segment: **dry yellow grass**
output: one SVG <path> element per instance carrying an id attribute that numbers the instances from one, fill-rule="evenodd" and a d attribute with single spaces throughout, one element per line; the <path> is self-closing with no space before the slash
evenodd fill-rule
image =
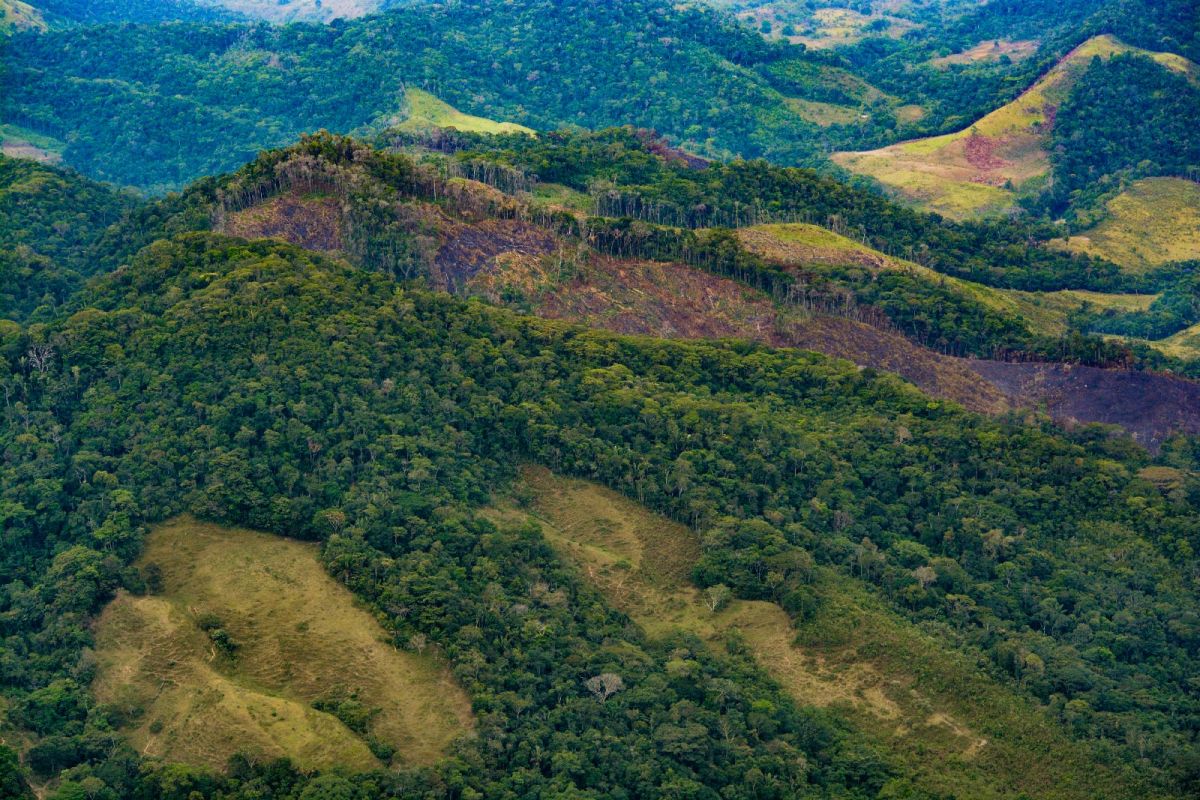
<path id="1" fill-rule="evenodd" d="M 811 122 L 822 127 L 828 127 L 834 125 L 847 125 L 855 123 L 861 117 L 859 109 L 847 106 L 807 100 L 796 98 L 785 98 L 788 107 L 804 120 Z"/>
<path id="2" fill-rule="evenodd" d="M 523 133 L 533 135 L 535 131 L 524 126 L 510 122 L 501 122 L 464 113 L 425 91 L 411 88 L 406 91 L 406 99 L 409 109 L 409 115 L 398 127 L 403 130 L 421 130 L 431 128 L 453 128 L 461 131 L 491 134 Z"/>
<path id="3" fill-rule="evenodd" d="M 1107 218 L 1093 228 L 1073 237 L 1066 243 L 1056 240 L 1054 245 L 1107 259 L 1132 272 L 1144 272 L 1173 261 L 1200 259 L 1200 184 L 1179 178 L 1151 178 L 1137 181 L 1107 204 Z"/>
<path id="4" fill-rule="evenodd" d="M 1136 53 L 1150 57 L 1168 69 L 1197 77 L 1197 67 L 1186 59 L 1170 53 L 1155 53 L 1127 46 L 1110 35 L 1094 37 L 1075 49 L 1014 101 L 990 113 L 967 128 L 951 134 L 900 143 L 872 151 L 835 153 L 832 160 L 848 169 L 872 177 L 918 207 L 955 219 L 996 215 L 1010 211 L 1020 185 L 1049 172 L 1049 160 L 1046 148 L 1047 110 L 1062 103 L 1078 75 L 1094 57 L 1106 58 L 1125 53 Z"/>
<path id="5" fill-rule="evenodd" d="M 858 265 L 874 270 L 898 270 L 945 286 L 995 311 L 1023 318 L 1033 332 L 1051 336 L 1060 335 L 1066 331 L 1068 316 L 1086 303 L 1099 310 L 1110 308 L 1127 311 L 1146 310 L 1157 295 L 1110 294 L 1072 290 L 1040 293 L 995 288 L 942 274 L 913 262 L 888 256 L 851 239 L 815 225 L 798 223 L 755 226 L 738 230 L 738 237 L 747 249 L 775 263 L 807 267 Z"/>
<path id="6" fill-rule="evenodd" d="M 706 606 L 700 590 L 690 583 L 689 572 L 700 556 L 700 542 L 693 532 L 597 484 L 559 477 L 540 467 L 523 470 L 523 479 L 536 495 L 534 512 L 551 544 L 581 569 L 614 605 L 631 616 L 652 637 L 666 636 L 682 630 L 716 644 L 732 631 L 742 636 L 766 668 L 802 703 L 824 707 L 839 704 L 860 707 L 868 713 L 890 720 L 900 717 L 900 707 L 882 690 L 882 678 L 869 663 L 833 668 L 793 646 L 794 632 L 789 618 L 779 606 L 768 602 L 733 600 L 715 614 Z"/>
<path id="7" fill-rule="evenodd" d="M 1037 40 L 1020 40 L 1014 41 L 1001 39 L 984 41 L 963 51 L 932 60 L 931 64 L 941 67 L 960 64 L 984 63 L 997 61 L 1004 55 L 1015 61 L 1021 60 L 1034 54 L 1039 44 Z"/>
<path id="8" fill-rule="evenodd" d="M 1197 324 L 1176 333 L 1164 339 L 1145 342 L 1166 355 L 1185 360 L 1192 360 L 1200 357 L 1200 324 Z"/>
<path id="9" fill-rule="evenodd" d="M 164 524 L 150 535 L 140 565 L 159 565 L 165 587 L 161 595 L 137 597 L 122 593 L 102 614 L 97 629 L 98 676 L 93 688 L 99 701 L 115 706 L 128 723 L 121 729 L 138 751 L 168 760 L 220 768 L 238 751 L 260 758 L 287 756 L 306 769 L 340 766 L 358 770 L 381 766 L 363 739 L 331 714 L 313 709 L 315 701 L 355 699 L 374 713 L 367 734 L 396 748 L 399 763 L 426 764 L 440 757 L 454 738 L 471 732 L 470 702 L 437 657 L 397 651 L 373 617 L 355 604 L 348 590 L 328 576 L 317 559 L 316 546 L 265 534 L 207 524 L 185 517 Z M 218 621 L 238 645 L 233 657 L 219 651 L 197 621 L 206 616 Z"/>
<path id="10" fill-rule="evenodd" d="M 1083 799 L 1106 796 L 1102 787 L 1120 781 L 1050 726 L 1044 716 L 1014 692 L 985 676 L 973 661 L 950 650 L 891 613 L 847 578 L 818 568 L 815 588 L 824 600 L 814 620 L 796 632 L 784 611 L 770 602 L 733 601 L 714 614 L 688 576 L 701 551 L 695 533 L 597 484 L 557 476 L 542 468 L 527 467 L 522 478 L 535 497 L 531 513 L 503 503 L 488 512 L 498 521 L 521 522 L 533 515 L 550 543 L 611 601 L 654 638 L 684 631 L 719 647 L 729 636 L 740 637 L 761 666 L 800 704 L 827 708 L 853 728 L 856 734 L 904 764 L 922 788 L 932 792 L 986 800 L 1015 797 L 1023 792 L 1038 796 L 1053 787 L 1058 796 Z"/>
<path id="11" fill-rule="evenodd" d="M 34 7 L 20 0 L 0 0 L 0 35 L 5 35 L 15 31 L 36 30 L 46 30 L 46 24 L 40 12 Z"/>

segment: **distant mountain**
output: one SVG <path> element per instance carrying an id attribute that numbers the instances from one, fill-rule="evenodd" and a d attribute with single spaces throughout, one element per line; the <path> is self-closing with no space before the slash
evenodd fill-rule
<path id="1" fill-rule="evenodd" d="M 791 164 L 815 158 L 824 134 L 789 105 L 775 68 L 783 60 L 804 59 L 801 50 L 763 41 L 759 35 L 706 12 L 679 9 L 664 0 L 635 0 L 618 4 L 529 0 L 508 4 L 471 1 L 394 11 L 331 27 L 179 28 L 169 37 L 149 28 L 62 31 L 19 41 L 6 51 L 0 86 L 0 120 L 67 141 L 63 159 L 93 177 L 154 189 L 175 188 L 200 175 L 235 167 L 264 147 L 278 146 L 319 127 L 347 133 L 397 114 L 408 86 L 420 87 L 467 113 L 547 130 L 567 123 L 592 127 L 630 123 L 652 128 L 706 155 L 766 156 Z"/>
<path id="2" fill-rule="evenodd" d="M 43 19 L 52 27 L 120 22 L 155 23 L 169 21 L 196 21 L 231 20 L 239 17 L 213 5 L 197 0 L 33 0 L 31 4 Z"/>

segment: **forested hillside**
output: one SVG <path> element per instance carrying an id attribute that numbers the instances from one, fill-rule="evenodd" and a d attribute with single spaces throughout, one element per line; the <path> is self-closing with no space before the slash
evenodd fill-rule
<path id="1" fill-rule="evenodd" d="M 196 0 L 35 0 L 30 4 L 52 27 L 63 27 L 120 22 L 153 23 L 169 21 L 206 21 L 237 18 L 212 3 L 207 3 Z"/>
<path id="2" fill-rule="evenodd" d="M 1200 362 L 1200 262 L 1194 246 L 1200 10 L 1189 0 L 771 0 L 512 0 L 326 0 L 0 3 L 0 753 L 0 800 L 1183 800 L 1200 795 Z M 958 182 L 1004 195 L 1004 214 L 955 220 L 901 203 L 829 159 L 848 149 L 914 155 L 945 169 L 956 153 L 975 171 Z"/>
<path id="3" fill-rule="evenodd" d="M 815 154 L 814 126 L 795 115 L 759 70 L 790 53 L 718 18 L 654 0 L 610 4 L 573 2 L 497 4 L 476 1 L 396 11 L 333 27 L 292 26 L 280 28 L 178 27 L 169 36 L 154 28 L 101 28 L 15 38 L 7 48 L 0 103 L 0 119 L 69 140 L 64 159 L 90 176 L 152 189 L 177 187 L 198 176 L 235 167 L 263 148 L 285 144 L 303 132 L 323 128 L 344 132 L 389 121 L 400 112 L 404 87 L 415 84 L 467 112 L 544 129 L 573 124 L 594 127 L 631 122 L 660 130 L 709 154 L 767 156 L 795 162 Z"/>
<path id="4" fill-rule="evenodd" d="M 1078 773 L 1106 797 L 1143 796 L 1147 780 L 1180 793 L 1194 780 L 1187 741 L 1196 703 L 1185 683 L 1197 643 L 1191 564 L 1198 526 L 1188 481 L 1169 494 L 1139 476 L 1147 458 L 1130 444 L 994 422 L 935 404 L 894 382 L 812 356 L 735 346 L 666 344 L 587 333 L 410 290 L 283 245 L 245 243 L 204 234 L 157 243 L 81 297 L 81 311 L 45 329 L 12 332 L 6 339 L 13 404 L 7 413 L 4 680 L 21 694 L 10 719 L 39 736 L 28 761 L 46 775 L 82 762 L 73 779 L 98 778 L 119 794 L 170 779 L 205 795 L 297 777 L 243 765 L 227 779 L 154 770 L 139 774 L 106 731 L 106 712 L 80 692 L 79 649 L 90 641 L 81 624 L 120 585 L 141 586 L 124 564 L 137 552 L 144 525 L 183 510 L 295 536 L 324 539 L 329 568 L 373 602 L 409 611 L 387 617 L 401 642 L 418 631 L 446 649 L 480 716 L 480 748 L 468 747 L 443 779 L 486 795 L 540 783 L 608 797 L 619 787 L 658 797 L 690 785 L 701 796 L 787 796 L 805 786 L 815 795 L 872 796 L 899 775 L 778 694 L 744 659 L 678 643 L 663 650 L 640 638 L 563 569 L 532 529 L 499 531 L 469 514 L 525 458 L 599 479 L 706 532 L 700 584 L 723 583 L 742 598 L 773 598 L 801 619 L 821 598 L 806 588 L 808 560 L 845 569 L 893 601 L 896 612 L 922 618 L 1017 683 L 1118 772 L 1096 767 Z M 431 775 L 372 776 L 377 791 L 443 795 Z M 598 704 L 582 683 L 604 671 L 619 674 L 627 689 Z M 524 743 L 543 736 L 551 754 L 566 746 L 576 755 L 542 765 Z M 683 681 L 668 663 L 682 645 L 697 664 Z M 555 602 L 527 593 L 535 579 L 564 594 Z M 753 759 L 762 777 L 745 783 L 745 759 Z M 717 688 L 736 675 L 737 693 Z"/>
<path id="5" fill-rule="evenodd" d="M 108 187 L 85 179 L 69 171 L 47 167 L 28 161 L 0 156 L 0 319 L 22 320 L 27 317 L 48 318 L 99 266 L 91 249 L 107 227 L 119 221 L 134 203 Z"/>

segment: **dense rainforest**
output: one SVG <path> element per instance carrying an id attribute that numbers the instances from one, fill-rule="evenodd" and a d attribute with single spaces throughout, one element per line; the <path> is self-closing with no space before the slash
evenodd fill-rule
<path id="1" fill-rule="evenodd" d="M 474 1 L 408 9 L 330 26 L 294 25 L 280 28 L 182 25 L 167 36 L 154 27 L 108 27 L 14 38 L 7 44 L 0 118 L 66 140 L 65 160 L 93 177 L 150 188 L 177 187 L 196 177 L 233 168 L 266 147 L 282 145 L 317 127 L 346 132 L 386 122 L 400 112 L 404 87 L 413 84 L 482 115 L 548 129 L 571 123 L 593 128 L 633 120 L 664 131 L 710 153 L 801 159 L 811 152 L 815 127 L 795 116 L 754 67 L 787 56 L 787 49 L 701 10 L 679 10 L 659 0 L 639 0 L 621 4 L 524 2 L 506 6 Z M 153 111 L 144 101 L 157 96 Z"/>
<path id="2" fill-rule="evenodd" d="M 29 161 L 0 157 L 0 319 L 22 319 L 32 316 L 49 316 L 81 285 L 83 278 L 94 273 L 99 265 L 90 256 L 89 249 L 109 226 L 119 221 L 134 205 L 133 200 L 114 191 L 109 187 L 87 180 L 70 171 L 47 167 Z"/>
<path id="3" fill-rule="evenodd" d="M 1176 176 L 1200 179 L 1200 135 L 1194 122 L 1200 118 L 1200 88 L 1191 77 L 1165 70 L 1147 58 L 1124 56 L 1106 61 L 1096 59 L 1089 66 L 1056 114 L 1051 147 L 1054 181 L 1044 201 L 1058 214 L 1073 206 L 1095 205 L 1096 199 L 1111 193 L 1125 180 L 1149 176 Z"/>
<path id="4" fill-rule="evenodd" d="M 78 688 L 89 680 L 86 620 L 119 585 L 138 590 L 140 576 L 127 568 L 148 523 L 182 511 L 325 542 L 325 557 L 365 598 L 410 610 L 389 622 L 401 637 L 420 631 L 445 648 L 484 721 L 478 739 L 439 773 L 360 778 L 360 791 L 409 796 L 516 796 L 536 785 L 572 796 L 874 797 L 893 777 L 885 763 L 851 747 L 824 721 L 794 707 L 736 655 L 710 657 L 693 647 L 703 678 L 681 682 L 664 671 L 667 654 L 644 642 L 563 570 L 532 530 L 500 530 L 470 514 L 523 458 L 603 481 L 708 533 L 698 581 L 727 584 L 742 598 L 773 598 L 799 616 L 821 599 L 806 588 L 809 561 L 859 573 L 902 612 L 927 621 L 1021 686 L 1117 769 L 1103 794 L 1132 796 L 1143 779 L 1183 792 L 1196 778 L 1192 753 L 1198 703 L 1186 681 L 1200 636 L 1192 579 L 1199 524 L 1191 482 L 1169 494 L 1137 476 L 1147 457 L 1130 443 L 1084 432 L 1072 437 L 1018 422 L 995 422 L 934 403 L 899 383 L 821 357 L 738 345 L 674 344 L 588 333 L 410 289 L 287 246 L 189 234 L 150 245 L 130 265 L 87 289 L 76 313 L 51 325 L 6 332 L 3 594 L 3 674 L 18 722 L 38 735 L 28 763 L 121 796 L 176 786 L 208 796 L 253 796 L 266 781 L 303 779 L 247 764 L 229 777 L 140 768 L 108 731 L 113 721 Z M 542 625 L 502 611 L 521 601 L 535 576 L 565 590 L 568 602 L 529 608 Z M 601 705 L 585 693 L 583 679 L 616 670 L 631 688 Z M 640 667 L 613 654 L 614 637 L 645 651 Z M 575 756 L 540 762 L 529 741 Z M 804 753 L 808 769 L 797 774 L 793 753 Z M 737 693 L 717 689 L 736 675 Z"/>
<path id="5" fill-rule="evenodd" d="M 1179 477 L 1155 482 L 1150 457 L 1129 440 L 1087 427 L 1071 434 L 1025 418 L 991 420 L 930 399 L 894 379 L 815 355 L 739 343 L 685 344 L 618 336 L 525 317 L 403 283 L 406 234 L 360 217 L 365 236 L 385 236 L 395 259 L 356 267 L 278 243 L 244 241 L 207 232 L 217 204 L 256 194 L 296 168 L 324 176 L 366 214 L 429 190 L 438 168 L 332 136 L 265 155 L 232 177 L 202 181 L 185 194 L 126 210 L 115 223 L 83 243 L 103 274 L 32 324 L 3 327 L 4 385 L 0 665 L 9 717 L 29 738 L 23 760 L 37 780 L 61 774 L 60 797 L 522 797 L 934 797 L 910 784 L 902 766 L 848 733 L 834 717 L 795 705 L 735 644 L 717 654 L 692 641 L 649 642 L 560 561 L 535 529 L 490 522 L 476 513 L 528 461 L 601 482 L 700 531 L 705 546 L 694 579 L 745 599 L 777 601 L 801 625 L 823 602 L 813 570 L 834 570 L 871 588 L 887 605 L 1022 694 L 1095 760 L 1072 775 L 1104 797 L 1188 796 L 1200 777 L 1195 741 L 1200 711 L 1192 676 L 1200 635 L 1194 583 L 1200 524 L 1193 446 L 1185 439 L 1170 444 L 1156 467 Z M 141 761 L 114 732 L 123 720 L 85 691 L 95 671 L 88 620 L 120 588 L 144 593 L 148 577 L 130 566 L 149 525 L 181 512 L 322 542 L 328 569 L 376 607 L 398 643 L 421 633 L 446 653 L 480 720 L 478 733 L 437 769 L 311 777 L 286 764 L 235 763 L 226 775 Z M 615 131 L 530 152 L 586 175 L 588 148 L 616 148 L 621 170 L 641 161 L 647 186 L 670 171 L 641 136 Z M 751 280 L 770 270 L 714 230 L 696 240 L 710 267 Z M 898 313 L 922 306 L 885 279 L 865 286 Z M 584 684 L 598 674 L 619 674 L 626 689 L 598 704 Z M 27 780 L 7 749 L 0 749 L 0 779 L 16 786 Z M 20 238 L 63 258 L 49 225 Z M 82 191 L 42 207 L 61 215 L 94 200 Z M 66 180 L 70 174 L 19 165 L 11 168 Z M 634 223 L 593 218 L 598 233 Z M 555 587 L 554 599 L 529 595 L 533 584 Z"/>
<path id="6" fill-rule="evenodd" d="M 1200 793 L 1200 446 L 1178 434 L 1152 453 L 1115 427 L 1053 423 L 1031 404 L 979 415 L 879 371 L 806 351 L 736 339 L 682 340 L 623 335 L 533 316 L 539 270 L 566 286 L 589 269 L 691 277 L 712 308 L 744 301 L 762 328 L 833 319 L 922 354 L 1012 361 L 1001 368 L 1119 367 L 1200 375 L 1200 366 L 1109 336 L 1162 339 L 1200 322 L 1198 261 L 1173 261 L 1138 272 L 1048 245 L 1137 178 L 1196 174 L 1200 97 L 1192 81 L 1135 56 L 1093 61 L 1052 117 L 1049 181 L 1011 218 L 959 223 L 905 207 L 828 165 L 829 151 L 954 130 L 1018 94 L 1084 38 L 1108 32 L 1135 46 L 1200 58 L 1200 9 L 1191 0 L 1003 0 L 885 5 L 911 27 L 825 51 L 787 43 L 704 3 L 557 0 L 384 2 L 381 14 L 324 25 L 249 25 L 209 3 L 34 2 L 52 30 L 0 38 L 0 131 L 60 166 L 0 158 L 0 800 L 376 800 L 633 800 L 1184 800 Z M 362 736 L 372 767 L 323 769 L 245 752 L 218 768 L 176 763 L 135 742 L 132 729 L 163 724 L 146 705 L 104 698 L 103 611 L 164 595 L 162 569 L 141 559 L 156 527 L 181 515 L 308 542 L 321 578 L 365 610 L 389 649 L 427 656 L 470 707 L 468 731 L 422 767 L 365 733 L 374 710 L 354 695 L 302 703 Z M 540 467 L 612 493 L 694 538 L 685 573 L 701 627 L 653 631 L 558 542 L 524 477 Z M 810 705 L 737 626 L 700 634 L 728 603 L 769 609 L 789 667 L 808 680 L 822 670 L 884 700 L 865 712 L 857 695 Z M 469 112 L 533 126 L 538 134 L 487 135 L 401 125 L 416 87 Z M 830 247 L 808 262 L 753 248 L 746 228 L 787 222 Z M 982 39 L 1039 39 L 1026 58 L 935 64 Z M 190 609 L 209 660 L 236 662 L 240 645 L 212 616 Z M 818 123 L 798 112 L 814 102 L 851 108 L 855 122 Z M 978 708 L 965 722 L 946 715 L 932 686 Z M 470 279 L 507 268 L 514 282 L 493 297 Z M 917 716 L 895 715 L 886 701 L 902 692 Z M 613 573 L 632 581 L 642 564 L 618 559 Z M 926 746 L 938 737 L 970 744 L 952 752 Z M 837 646 L 856 650 L 853 668 L 832 658 Z M 1189 386 L 1184 378 L 1155 374 L 1156 387 Z"/>
<path id="7" fill-rule="evenodd" d="M 230 20 L 237 17 L 213 4 L 180 0 L 126 0 L 119 2 L 112 0 L 37 0 L 31 4 L 50 26 L 63 26 L 88 25 L 119 22 L 154 23 L 169 21 L 201 21 Z"/>
<path id="8" fill-rule="evenodd" d="M 575 125 L 591 128 L 630 123 L 659 131 L 675 142 L 707 156 L 759 158 L 787 164 L 825 165 L 825 154 L 960 128 L 1019 93 L 1080 40 L 1080 30 L 1038 10 L 1030 16 L 1051 26 L 1037 57 L 1014 63 L 980 64 L 943 70 L 926 62 L 971 31 L 1008 24 L 1010 4 L 990 4 L 899 40 L 871 38 L 842 52 L 817 51 L 762 38 L 757 32 L 714 10 L 650 0 L 616 4 L 527 0 L 502 5 L 466 0 L 442 5 L 408 4 L 381 14 L 331 25 L 246 26 L 181 23 L 167 36 L 156 26 L 103 26 L 18 35 L 2 44 L 0 119 L 61 141 L 66 162 L 95 178 L 158 192 L 178 188 L 201 176 L 234 168 L 264 148 L 280 146 L 318 128 L 347 133 L 385 128 L 403 115 L 405 87 L 420 87 L 470 112 L 546 130 Z M 1115 31 L 1134 44 L 1188 54 L 1188 9 L 1177 3 L 1121 3 L 1069 3 L 1070 19 L 1086 19 L 1088 35 Z M 853 124 L 817 125 L 795 110 L 796 101 L 846 103 L 864 109 Z M 902 123 L 894 109 L 904 102 L 924 111 Z M 1121 19 L 1160 20 L 1134 34 Z"/>

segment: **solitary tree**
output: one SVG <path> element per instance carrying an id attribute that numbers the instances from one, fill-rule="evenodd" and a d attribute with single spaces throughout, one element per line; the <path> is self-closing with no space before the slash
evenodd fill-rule
<path id="1" fill-rule="evenodd" d="M 602 702 L 606 701 L 609 697 L 625 688 L 623 681 L 619 675 L 612 673 L 603 673 L 586 680 L 585 685 L 593 694 L 596 698 Z"/>
<path id="2" fill-rule="evenodd" d="M 726 603 L 731 593 L 729 588 L 724 584 L 717 584 L 707 588 L 704 592 L 704 601 L 709 610 L 714 613 Z"/>

